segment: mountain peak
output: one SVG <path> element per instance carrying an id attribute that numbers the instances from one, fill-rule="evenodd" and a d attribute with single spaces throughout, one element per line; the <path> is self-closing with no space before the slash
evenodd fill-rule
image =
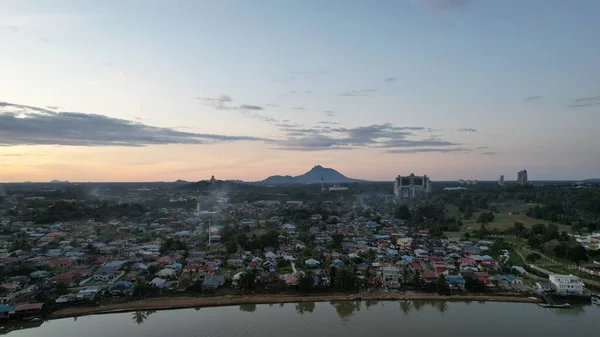
<path id="1" fill-rule="evenodd" d="M 307 172 L 301 175 L 292 177 L 293 176 L 283 176 L 279 175 L 271 176 L 264 180 L 263 183 L 272 183 L 276 184 L 287 183 L 316 183 L 320 182 L 329 183 L 347 183 L 356 182 L 359 180 L 348 178 L 334 169 L 330 168 L 326 168 L 320 165 L 316 165 Z"/>

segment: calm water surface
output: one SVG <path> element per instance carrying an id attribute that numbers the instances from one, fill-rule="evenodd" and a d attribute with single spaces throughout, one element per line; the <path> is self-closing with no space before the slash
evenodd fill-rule
<path id="1" fill-rule="evenodd" d="M 241 306 L 128 313 L 90 316 L 29 323 L 20 330 L 6 331 L 15 328 L 5 326 L 0 332 L 12 337 L 39 336 L 81 337 L 116 336 L 138 337 L 157 336 L 174 336 L 181 337 L 204 336 L 210 337 L 225 336 L 258 336 L 265 337 L 326 336 L 363 337 L 378 333 L 392 333 L 407 336 L 425 336 L 464 337 L 467 331 L 480 332 L 487 337 L 525 336 L 562 337 L 569 336 L 596 336 L 600 330 L 600 307 L 585 306 L 568 309 L 542 309 L 535 304 L 425 301 L 357 301 L 353 302 L 293 303 L 266 305 L 245 305 Z"/>

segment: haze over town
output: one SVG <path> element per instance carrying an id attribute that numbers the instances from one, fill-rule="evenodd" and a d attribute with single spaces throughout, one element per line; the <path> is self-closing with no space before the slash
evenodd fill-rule
<path id="1" fill-rule="evenodd" d="M 139 3 L 135 1 L 96 2 L 58 1 L 1 1 L 0 6 L 0 39 L 5 47 L 0 56 L 0 181 L 147 181 L 202 180 L 214 175 L 219 179 L 263 180 L 271 175 L 300 175 L 318 164 L 334 168 L 351 178 L 391 182 L 397 174 L 426 174 L 434 180 L 480 179 L 495 180 L 503 173 L 507 180 L 516 180 L 516 171 L 527 168 L 530 180 L 562 180 L 598 178 L 600 163 L 599 131 L 600 113 L 600 46 L 594 43 L 600 30 L 599 1 L 461 1 L 439 0 L 388 1 L 308 1 L 188 1 Z"/>

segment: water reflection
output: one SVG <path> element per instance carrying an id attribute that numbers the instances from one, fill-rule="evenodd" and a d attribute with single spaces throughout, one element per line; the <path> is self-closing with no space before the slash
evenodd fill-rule
<path id="1" fill-rule="evenodd" d="M 412 311 L 413 307 L 413 301 L 405 300 L 400 300 L 399 302 L 401 311 L 406 315 L 407 315 Z"/>
<path id="2" fill-rule="evenodd" d="M 44 323 L 49 322 L 46 320 L 38 320 L 36 321 L 19 321 L 3 322 L 0 326 L 0 335 L 5 335 L 11 332 L 21 330 L 36 328 L 40 327 Z"/>
<path id="3" fill-rule="evenodd" d="M 331 301 L 330 303 L 335 309 L 338 315 L 342 320 L 346 320 L 356 312 L 360 310 L 362 301 Z"/>
<path id="4" fill-rule="evenodd" d="M 70 328 L 88 332 L 89 337 L 113 335 L 134 337 L 163 336 L 182 328 L 181 337 L 194 336 L 196 326 L 200 321 L 203 326 L 203 336 L 228 336 L 237 330 L 248 336 L 296 336 L 295 331 L 304 331 L 303 335 L 322 335 L 327 333 L 329 326 L 322 327 L 324 321 L 331 325 L 332 336 L 340 324 L 346 328 L 344 335 L 348 337 L 364 336 L 364 330 L 355 327 L 371 322 L 382 328 L 406 323 L 414 334 L 426 336 L 428 332 L 444 330 L 444 336 L 453 337 L 464 335 L 464 316 L 478 322 L 474 327 L 486 330 L 489 337 L 503 336 L 502 330 L 516 331 L 521 328 L 523 336 L 542 327 L 539 336 L 553 337 L 571 334 L 583 336 L 594 335 L 596 331 L 589 328 L 596 326 L 600 311 L 598 307 L 574 305 L 571 309 L 546 309 L 533 304 L 509 303 L 488 303 L 483 304 L 427 300 L 413 301 L 409 300 L 385 301 L 366 300 L 362 301 L 334 301 L 322 303 L 307 302 L 291 303 L 283 310 L 278 307 L 279 303 L 268 305 L 247 304 L 233 307 L 184 309 L 176 312 L 178 319 L 176 323 L 172 323 L 173 312 L 156 314 L 147 322 L 154 311 L 142 310 L 134 312 L 83 317 L 74 322 L 75 318 L 52 320 L 47 323 L 43 320 L 30 322 L 1 322 L 0 327 L 0 336 L 12 331 L 11 337 L 52 336 L 70 335 Z M 511 325 L 502 320 L 484 321 L 490 317 L 504 317 L 509 317 Z M 223 330 L 223 321 L 212 320 L 217 314 L 227 321 L 227 330 Z M 43 324 L 45 329 L 33 329 L 21 332 L 14 331 L 37 327 Z M 110 323 L 124 320 L 128 326 Z M 99 326 L 106 326 L 106 330 L 94 332 Z M 273 314 L 277 315 L 277 322 L 273 322 Z"/>
<path id="5" fill-rule="evenodd" d="M 148 310 L 144 311 L 140 310 L 139 311 L 135 311 L 132 318 L 137 324 L 141 324 L 151 315 L 157 311 L 155 310 Z"/>
<path id="6" fill-rule="evenodd" d="M 239 310 L 241 311 L 248 312 L 252 312 L 256 311 L 257 307 L 257 305 L 255 304 L 242 304 L 244 305 L 240 305 Z"/>
<path id="7" fill-rule="evenodd" d="M 315 302 L 299 302 L 301 303 L 296 303 L 295 306 L 296 312 L 300 314 L 308 313 L 312 313 L 314 310 L 316 305 Z"/>
<path id="8" fill-rule="evenodd" d="M 381 302 L 377 300 L 365 300 L 364 302 L 367 310 L 371 307 L 378 305 Z"/>

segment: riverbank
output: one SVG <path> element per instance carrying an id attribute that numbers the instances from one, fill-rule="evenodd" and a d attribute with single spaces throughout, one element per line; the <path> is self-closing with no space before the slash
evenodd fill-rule
<path id="1" fill-rule="evenodd" d="M 74 307 L 61 309 L 52 313 L 50 318 L 62 318 L 98 314 L 128 312 L 142 310 L 156 310 L 226 306 L 252 304 L 289 303 L 306 302 L 346 301 L 359 300 L 434 300 L 459 301 L 519 302 L 524 303 L 541 303 L 540 298 L 532 297 L 475 294 L 448 296 L 435 294 L 419 293 L 403 294 L 397 293 L 375 292 L 377 293 L 312 295 L 303 296 L 299 295 L 257 295 L 235 296 L 205 297 L 161 297 L 95 307 Z"/>

